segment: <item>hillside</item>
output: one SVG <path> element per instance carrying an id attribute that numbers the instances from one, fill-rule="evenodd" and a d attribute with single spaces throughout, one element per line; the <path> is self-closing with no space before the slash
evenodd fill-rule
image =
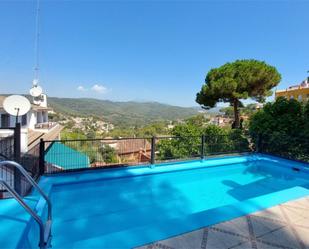
<path id="1" fill-rule="evenodd" d="M 183 119 L 198 114 L 198 111 L 194 108 L 188 108 L 168 105 L 155 102 L 143 102 L 145 103 L 131 101 L 127 102 L 115 102 L 106 100 L 102 100 L 85 98 L 61 98 L 49 97 L 48 100 L 49 104 L 54 110 L 54 111 L 70 115 L 83 116 L 88 116 L 90 115 L 97 116 L 119 127 L 128 126 L 138 126 L 143 125 L 157 121 Z"/>

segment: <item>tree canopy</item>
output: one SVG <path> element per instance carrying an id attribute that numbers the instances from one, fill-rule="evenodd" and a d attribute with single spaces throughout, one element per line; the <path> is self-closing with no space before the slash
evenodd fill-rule
<path id="1" fill-rule="evenodd" d="M 271 89 L 276 86 L 277 86 L 281 79 L 281 77 L 276 68 L 265 63 L 266 62 L 250 59 L 252 60 L 237 60 L 231 63 L 227 63 L 218 68 L 211 69 L 206 76 L 205 83 L 202 87 L 201 91 L 197 93 L 196 102 L 203 106 L 205 108 L 210 108 L 215 106 L 219 102 L 229 102 L 234 108 L 235 127 L 239 128 L 239 121 L 238 108 L 241 104 L 240 100 L 244 99 L 251 98 L 259 102 L 263 102 L 267 96 L 272 94 Z"/>

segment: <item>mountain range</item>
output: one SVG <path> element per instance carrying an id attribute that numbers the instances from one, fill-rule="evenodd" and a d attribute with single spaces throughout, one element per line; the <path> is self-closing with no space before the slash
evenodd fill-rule
<path id="1" fill-rule="evenodd" d="M 158 121 L 170 121 L 188 118 L 198 114 L 200 109 L 195 107 L 182 107 L 169 105 L 156 102 L 137 102 L 133 101 L 123 102 L 119 102 L 87 98 L 63 98 L 49 97 L 48 100 L 49 106 L 53 108 L 55 112 L 61 113 L 74 116 L 96 116 L 117 126 L 123 127 L 128 126 L 140 126 Z"/>

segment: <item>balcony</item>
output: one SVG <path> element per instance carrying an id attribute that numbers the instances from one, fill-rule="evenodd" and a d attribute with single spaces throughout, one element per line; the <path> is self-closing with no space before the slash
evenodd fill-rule
<path id="1" fill-rule="evenodd" d="M 35 124 L 35 129 L 41 129 L 48 130 L 56 126 L 58 124 L 55 122 L 45 122 L 43 123 L 39 123 Z"/>

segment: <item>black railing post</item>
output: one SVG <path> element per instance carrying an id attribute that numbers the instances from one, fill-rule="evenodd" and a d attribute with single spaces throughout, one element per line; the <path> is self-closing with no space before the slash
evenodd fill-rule
<path id="1" fill-rule="evenodd" d="M 156 143 L 155 145 L 156 141 L 156 137 L 154 135 L 151 140 L 151 158 L 150 162 L 151 160 L 151 165 L 154 165 L 155 163 L 155 157 Z"/>
<path id="2" fill-rule="evenodd" d="M 259 133 L 257 137 L 257 141 L 256 150 L 257 153 L 260 153 L 262 149 L 262 135 Z"/>
<path id="3" fill-rule="evenodd" d="M 16 123 L 15 125 L 14 132 L 14 160 L 18 163 L 22 162 L 21 161 L 21 127 L 20 123 Z M 19 194 L 22 194 L 21 185 L 21 177 L 20 172 L 16 169 L 18 168 L 14 168 L 14 187 L 15 191 Z"/>
<path id="4" fill-rule="evenodd" d="M 203 160 L 205 157 L 205 137 L 204 133 L 201 137 L 201 159 Z"/>
<path id="5" fill-rule="evenodd" d="M 44 171 L 45 165 L 45 143 L 43 139 L 43 138 L 40 139 L 39 148 L 39 175 L 43 175 L 45 170 Z"/>

